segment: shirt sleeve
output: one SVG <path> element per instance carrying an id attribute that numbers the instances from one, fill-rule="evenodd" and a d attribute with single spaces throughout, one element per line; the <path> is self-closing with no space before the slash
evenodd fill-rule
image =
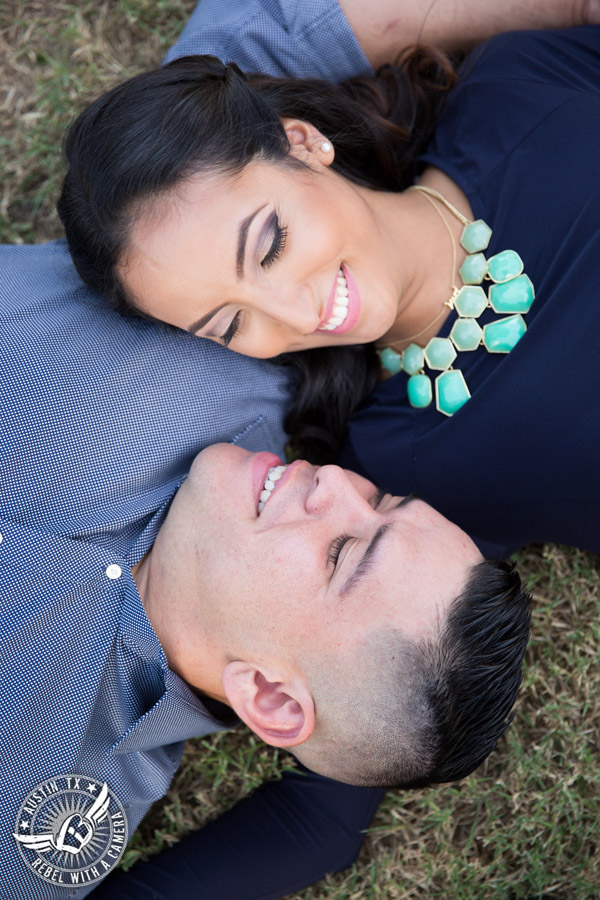
<path id="1" fill-rule="evenodd" d="M 199 0 L 178 41 L 165 57 L 164 64 L 186 55 L 209 54 L 218 56 L 225 62 L 236 62 L 245 72 L 259 72 L 276 76 L 319 77 L 337 81 L 360 75 L 371 75 L 373 71 L 351 27 L 336 0 L 229 0 Z"/>

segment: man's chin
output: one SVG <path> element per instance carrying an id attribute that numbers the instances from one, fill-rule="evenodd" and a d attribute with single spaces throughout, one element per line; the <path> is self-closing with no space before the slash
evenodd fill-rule
<path id="1" fill-rule="evenodd" d="M 252 452 L 231 443 L 219 442 L 206 447 L 198 453 L 194 459 L 190 468 L 190 476 L 198 468 L 202 469 L 207 466 L 212 466 L 221 462 L 225 462 L 246 456 L 252 455 Z"/>

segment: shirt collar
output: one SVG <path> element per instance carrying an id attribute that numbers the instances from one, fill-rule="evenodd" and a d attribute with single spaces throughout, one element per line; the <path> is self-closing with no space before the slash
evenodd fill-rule
<path id="1" fill-rule="evenodd" d="M 146 660 L 155 662 L 162 671 L 164 691 L 154 705 L 126 730 L 110 749 L 110 755 L 152 749 L 229 728 L 239 722 L 233 713 L 227 721 L 218 719 L 208 711 L 200 699 L 180 677 L 169 668 L 162 646 L 147 616 L 130 570 L 124 573 L 124 592 L 120 626 L 122 642 L 129 650 Z"/>

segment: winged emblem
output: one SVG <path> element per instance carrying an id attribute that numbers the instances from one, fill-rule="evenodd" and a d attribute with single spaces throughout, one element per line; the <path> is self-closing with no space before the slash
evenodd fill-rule
<path id="1" fill-rule="evenodd" d="M 110 803 L 108 786 L 105 782 L 98 796 L 84 813 L 76 812 L 72 813 L 65 819 L 57 832 L 48 832 L 30 835 L 13 834 L 15 839 L 32 850 L 41 853 L 52 850 L 78 855 L 91 841 L 98 825 L 106 816 Z"/>

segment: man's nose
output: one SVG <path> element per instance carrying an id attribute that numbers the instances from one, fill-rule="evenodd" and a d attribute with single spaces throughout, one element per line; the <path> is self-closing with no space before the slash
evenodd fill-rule
<path id="1" fill-rule="evenodd" d="M 307 512 L 316 515 L 322 515 L 331 510 L 341 510 L 350 522 L 356 515 L 361 522 L 365 516 L 374 512 L 369 501 L 352 481 L 347 472 L 338 466 L 328 465 L 317 469 L 314 477 L 313 488 L 308 494 L 306 504 Z"/>

